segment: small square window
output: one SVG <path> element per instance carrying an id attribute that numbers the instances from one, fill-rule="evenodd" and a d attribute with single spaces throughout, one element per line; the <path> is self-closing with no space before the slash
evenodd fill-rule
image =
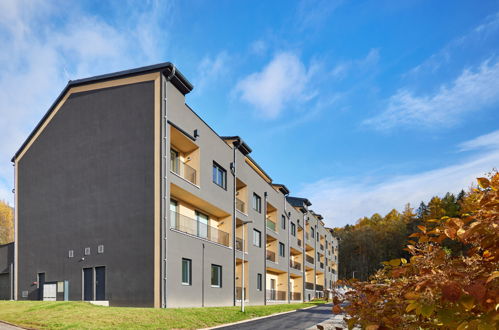
<path id="1" fill-rule="evenodd" d="M 69 250 L 68 255 L 69 258 L 73 258 L 74 256 L 74 250 Z"/>
<path id="2" fill-rule="evenodd" d="M 222 266 L 213 264 L 211 266 L 211 286 L 213 287 L 217 287 L 221 288 L 222 286 Z"/>
<path id="3" fill-rule="evenodd" d="M 104 253 L 104 245 L 99 245 L 98 248 L 98 253 L 100 254 Z"/>
<path id="4" fill-rule="evenodd" d="M 91 250 L 90 247 L 86 247 L 84 251 L 84 255 L 86 255 L 86 256 L 91 254 Z"/>

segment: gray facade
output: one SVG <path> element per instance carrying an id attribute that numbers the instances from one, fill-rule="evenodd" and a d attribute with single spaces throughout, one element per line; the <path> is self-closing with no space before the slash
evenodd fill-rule
<path id="1" fill-rule="evenodd" d="M 43 283 L 59 283 L 64 292 L 57 292 L 57 299 L 80 300 L 104 300 L 115 306 L 173 307 L 208 306 L 231 306 L 244 297 L 249 304 L 301 301 L 321 296 L 330 289 L 334 278 L 331 269 L 333 238 L 320 216 L 309 209 L 311 204 L 303 199 L 290 197 L 286 186 L 274 183 L 249 155 L 251 149 L 238 137 L 220 137 L 185 103 L 185 96 L 193 86 L 169 63 L 71 82 L 13 159 L 16 166 L 16 299 L 41 299 Z"/>
<path id="2" fill-rule="evenodd" d="M 0 245 L 0 300 L 8 300 L 13 299 L 13 281 L 14 273 L 13 275 L 14 259 L 14 243 L 8 243 L 10 244 Z"/>

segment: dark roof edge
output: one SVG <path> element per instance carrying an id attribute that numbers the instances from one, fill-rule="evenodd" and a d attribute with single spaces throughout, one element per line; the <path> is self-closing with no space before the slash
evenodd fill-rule
<path id="1" fill-rule="evenodd" d="M 273 183 L 274 186 L 278 187 L 278 188 L 284 195 L 288 195 L 290 192 L 288 188 L 283 184 L 281 184 Z"/>
<path id="2" fill-rule="evenodd" d="M 19 155 L 46 120 L 71 87 L 73 87 L 98 82 L 110 80 L 127 76 L 139 75 L 158 71 L 165 72 L 166 75 L 170 75 L 173 69 L 175 73 L 171 80 L 172 84 L 181 91 L 184 95 L 188 93 L 193 89 L 193 85 L 185 78 L 181 72 L 177 70 L 171 62 L 165 62 L 158 64 L 147 66 L 101 75 L 75 80 L 70 80 L 42 118 L 35 127 L 21 146 L 12 157 L 11 162 L 15 162 L 15 160 Z"/>
<path id="3" fill-rule="evenodd" d="M 292 204 L 293 201 L 299 201 L 305 205 L 307 206 L 311 206 L 312 205 L 310 201 L 306 198 L 297 197 L 289 196 L 288 195 L 287 200 Z"/>
<path id="4" fill-rule="evenodd" d="M 237 136 L 221 136 L 220 138 L 225 141 L 230 140 L 236 140 L 238 141 L 238 145 L 237 147 L 246 157 L 250 152 L 251 154 L 252 150 L 244 141 L 241 137 Z"/>

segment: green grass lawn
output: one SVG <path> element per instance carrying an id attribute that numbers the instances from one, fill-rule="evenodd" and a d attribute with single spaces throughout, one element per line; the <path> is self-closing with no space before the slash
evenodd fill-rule
<path id="1" fill-rule="evenodd" d="M 308 307 L 323 303 L 325 301 L 317 301 L 306 303 L 259 306 L 247 306 L 245 313 L 240 312 L 240 307 L 177 308 L 162 309 L 117 307 L 102 307 L 83 302 L 5 301 L 0 301 L 0 320 L 21 326 L 40 329 L 121 329 L 174 329 L 183 328 L 191 329 L 208 327 L 276 313 Z"/>

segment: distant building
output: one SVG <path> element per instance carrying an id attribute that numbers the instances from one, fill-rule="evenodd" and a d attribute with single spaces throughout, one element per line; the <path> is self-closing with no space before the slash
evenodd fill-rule
<path id="1" fill-rule="evenodd" d="M 321 216 L 310 210 L 311 203 L 305 198 L 290 197 L 285 185 L 274 183 L 270 177 L 250 156 L 251 148 L 238 136 L 220 136 L 185 103 L 185 96 L 193 87 L 171 63 L 157 65 L 69 82 L 47 113 L 13 158 L 16 171 L 16 299 L 75 300 L 99 301 L 117 306 L 181 307 L 196 306 L 231 306 L 245 297 L 249 304 L 284 303 L 309 300 L 326 294 L 335 279 L 335 243 Z"/>

